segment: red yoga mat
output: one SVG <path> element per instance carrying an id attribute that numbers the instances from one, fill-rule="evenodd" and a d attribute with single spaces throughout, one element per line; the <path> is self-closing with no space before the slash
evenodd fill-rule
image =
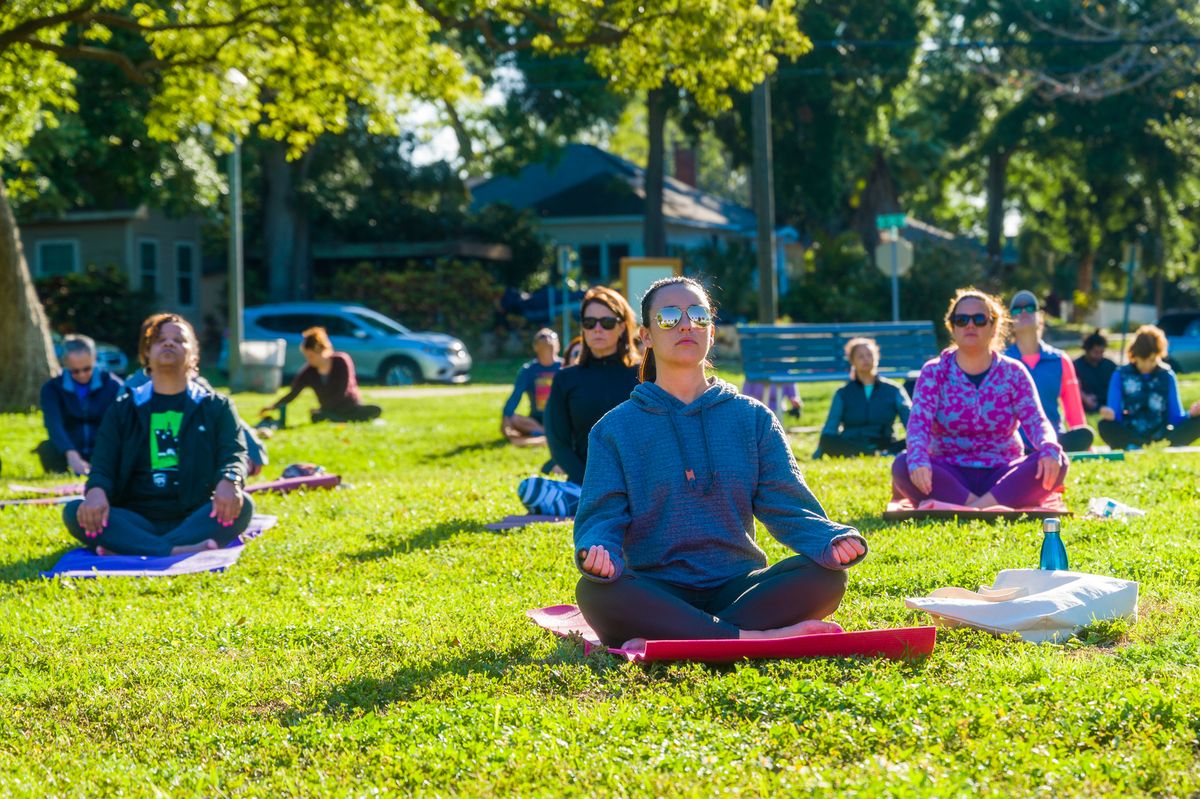
<path id="1" fill-rule="evenodd" d="M 889 521 L 928 519 L 995 520 L 1018 520 L 1022 518 L 1039 518 L 1068 516 L 1072 515 L 1062 498 L 1062 494 L 1055 492 L 1046 497 L 1041 506 L 1024 508 L 1002 509 L 982 509 L 939 502 L 931 502 L 928 507 L 916 507 L 906 498 L 894 499 L 888 503 L 883 519 Z"/>
<path id="2" fill-rule="evenodd" d="M 747 659 L 786 659 L 808 657 L 882 657 L 892 659 L 911 659 L 932 654 L 936 639 L 936 628 L 932 626 L 906 628 L 896 628 L 756 640 L 728 639 L 706 640 L 648 640 L 644 649 L 632 650 L 609 648 L 608 653 L 621 655 L 632 661 L 686 660 L 713 663 L 727 663 Z M 578 634 L 583 638 L 586 652 L 601 644 L 598 637 L 575 605 L 558 605 L 525 612 L 532 622 L 561 637 Z"/>

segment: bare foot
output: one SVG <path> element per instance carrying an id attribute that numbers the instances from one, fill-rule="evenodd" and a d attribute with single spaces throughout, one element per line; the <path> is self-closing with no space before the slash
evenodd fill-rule
<path id="1" fill-rule="evenodd" d="M 759 639 L 782 638 L 818 634 L 841 633 L 845 631 L 837 623 L 817 620 L 806 620 L 784 627 L 765 630 L 741 630 L 738 638 L 747 639 Z"/>
<path id="2" fill-rule="evenodd" d="M 176 546 L 171 550 L 171 554 L 175 555 L 193 553 L 209 550 L 214 550 L 219 548 L 219 544 L 213 539 L 207 539 L 197 544 Z"/>
<path id="3" fill-rule="evenodd" d="M 106 556 L 116 554 L 97 544 L 95 548 L 95 554 L 99 556 Z"/>
<path id="4" fill-rule="evenodd" d="M 646 647 L 647 639 L 643 638 L 632 638 L 622 644 L 621 649 L 632 651 L 643 651 Z"/>

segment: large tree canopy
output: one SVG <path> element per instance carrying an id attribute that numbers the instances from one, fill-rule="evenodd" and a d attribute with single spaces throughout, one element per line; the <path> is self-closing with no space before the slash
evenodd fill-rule
<path id="1" fill-rule="evenodd" d="M 0 7 L 0 141 L 23 145 L 41 125 L 54 124 L 55 112 L 74 109 L 74 61 L 100 60 L 117 66 L 129 81 L 153 89 L 147 121 L 152 136 L 173 140 L 205 127 L 221 143 L 256 126 L 259 136 L 284 142 L 292 156 L 299 156 L 323 134 L 345 130 L 352 104 L 364 109 L 373 130 L 396 131 L 396 114 L 414 96 L 453 103 L 479 89 L 463 55 L 469 46 L 497 51 L 530 50 L 549 54 L 581 51 L 592 67 L 620 92 L 674 84 L 714 111 L 727 106 L 729 90 L 747 91 L 775 68 L 775 53 L 798 53 L 805 43 L 795 24 L 792 0 L 777 0 L 768 11 L 752 0 L 680 0 L 649 4 L 636 0 L 596 3 L 589 0 L 355 0 L 183 0 L 129 3 L 125 0 L 9 0 Z M 0 372 L 0 402 L 11 407 L 32 405 L 38 385 L 52 370 L 46 324 L 33 293 L 12 215 L 0 185 L 0 318 L 0 359 L 11 366 Z M 244 86 L 228 79 L 233 70 L 247 78 Z"/>

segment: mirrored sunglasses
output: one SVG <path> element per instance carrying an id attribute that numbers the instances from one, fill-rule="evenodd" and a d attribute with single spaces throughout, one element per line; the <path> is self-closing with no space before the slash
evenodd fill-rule
<path id="1" fill-rule="evenodd" d="M 1011 313 L 1015 316 L 1026 314 L 1033 314 L 1037 312 L 1037 306 L 1032 304 L 1027 304 L 1025 305 L 1015 306 L 1011 308 Z"/>
<path id="2" fill-rule="evenodd" d="M 682 319 L 684 311 L 679 306 L 666 306 L 657 311 L 656 321 L 659 328 L 665 330 L 671 329 L 678 325 Z M 712 321 L 709 309 L 703 306 L 694 304 L 687 307 L 686 312 L 693 326 L 706 329 Z"/>

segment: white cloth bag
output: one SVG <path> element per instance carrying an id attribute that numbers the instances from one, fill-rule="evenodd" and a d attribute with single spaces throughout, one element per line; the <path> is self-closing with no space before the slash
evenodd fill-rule
<path id="1" fill-rule="evenodd" d="M 951 627 L 968 626 L 999 634 L 1018 633 L 1023 640 L 1034 643 L 1065 640 L 1076 630 L 1097 620 L 1120 618 L 1137 619 L 1138 583 L 1111 577 L 1074 572 L 1033 569 L 1010 569 L 999 572 L 992 587 L 981 587 L 979 593 L 960 588 L 938 588 L 927 597 L 907 598 L 906 607 L 926 611 L 941 625 Z"/>

